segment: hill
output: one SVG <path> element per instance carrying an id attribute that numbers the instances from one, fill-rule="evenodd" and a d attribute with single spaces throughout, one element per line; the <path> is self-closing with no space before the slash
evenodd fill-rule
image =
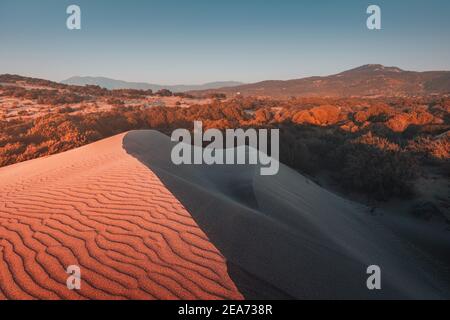
<path id="1" fill-rule="evenodd" d="M 415 96 L 439 94 L 450 94 L 450 71 L 438 71 L 422 72 L 406 71 L 396 67 L 387 67 L 377 64 L 366 65 L 334 75 L 322 77 L 311 77 L 307 78 L 283 81 L 272 80 L 226 88 L 222 88 L 217 90 L 199 91 L 193 93 L 199 95 L 211 93 L 222 93 L 233 96 L 239 94 L 244 95 L 278 97 L 289 97 L 293 96 L 310 97 L 347 97 L 388 96 Z"/>

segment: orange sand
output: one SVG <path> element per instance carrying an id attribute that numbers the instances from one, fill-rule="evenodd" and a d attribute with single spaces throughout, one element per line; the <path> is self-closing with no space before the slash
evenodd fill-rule
<path id="1" fill-rule="evenodd" d="M 123 134 L 66 153 L 18 164 L 0 169 L 0 299 L 242 299 L 241 295 L 227 273 L 226 261 L 185 209 L 150 170 L 125 152 L 122 146 Z M 71 291 L 66 286 L 66 268 L 70 265 L 81 266 L 82 290 Z"/>

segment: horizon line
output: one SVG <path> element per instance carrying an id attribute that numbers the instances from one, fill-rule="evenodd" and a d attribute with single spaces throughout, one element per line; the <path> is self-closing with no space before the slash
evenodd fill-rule
<path id="1" fill-rule="evenodd" d="M 317 77 L 325 77 L 332 76 L 367 66 L 381 66 L 385 68 L 396 68 L 406 72 L 415 72 L 419 73 L 434 72 L 450 72 L 450 70 L 445 69 L 423 70 L 404 69 L 393 65 L 391 66 L 385 65 L 378 63 L 368 63 L 366 64 L 360 65 L 343 70 L 336 73 L 330 73 L 319 75 L 313 75 L 285 78 L 286 79 L 274 78 L 267 78 L 260 80 L 249 82 L 237 80 L 215 80 L 203 82 L 195 82 L 187 84 L 185 83 L 172 84 L 162 83 L 154 81 L 125 80 L 121 78 L 111 77 L 100 75 L 96 76 L 90 75 L 76 75 L 70 76 L 61 80 L 57 80 L 49 78 L 27 74 L 11 73 L 0 73 L 0 75 L 11 75 L 31 78 L 45 80 L 57 83 L 62 83 L 72 78 L 101 78 L 110 80 L 119 81 L 136 84 L 141 84 L 161 86 L 200 86 L 219 82 L 238 82 L 242 85 L 252 84 L 270 81 L 286 81 L 299 80 Z"/>

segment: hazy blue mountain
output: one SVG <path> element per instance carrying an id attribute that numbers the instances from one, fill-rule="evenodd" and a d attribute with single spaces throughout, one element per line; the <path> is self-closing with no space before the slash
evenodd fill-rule
<path id="1" fill-rule="evenodd" d="M 198 90 L 206 90 L 237 86 L 244 84 L 242 83 L 233 81 L 213 82 L 200 85 L 160 85 L 147 83 L 137 82 L 130 82 L 102 77 L 84 77 L 76 76 L 60 82 L 64 84 L 74 85 L 78 85 L 82 86 L 87 85 L 97 85 L 104 88 L 111 89 L 135 89 L 146 90 L 150 89 L 156 91 L 163 89 L 167 89 L 173 92 L 180 92 Z"/>

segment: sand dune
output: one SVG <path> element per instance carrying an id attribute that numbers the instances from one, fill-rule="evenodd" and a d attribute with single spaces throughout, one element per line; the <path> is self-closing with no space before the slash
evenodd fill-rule
<path id="1" fill-rule="evenodd" d="M 169 138 L 156 132 L 139 131 L 129 133 L 124 140 L 124 147 L 127 151 L 149 167 L 184 205 L 228 261 L 232 277 L 242 293 L 249 298 L 345 299 L 400 298 L 450 298 L 450 236 L 448 231 L 432 229 L 420 222 L 400 219 L 390 215 L 376 216 L 370 215 L 370 209 L 339 197 L 285 166 L 281 166 L 277 176 L 260 176 L 258 166 L 174 166 L 169 158 L 171 146 Z M 366 284 L 367 276 L 366 271 L 369 265 L 379 265 L 382 271 L 382 291 L 368 291 Z"/>
<path id="2" fill-rule="evenodd" d="M 128 155 L 122 147 L 123 134 L 115 137 L 69 152 L 0 169 L 0 299 L 238 299 L 243 298 L 228 275 L 224 258 L 198 226 L 186 210 L 151 171 L 134 158 Z M 64 270 L 70 265 L 81 266 L 82 287 L 80 291 L 69 291 L 66 286 L 67 275 Z"/>
<path id="3" fill-rule="evenodd" d="M 325 299 L 418 298 L 450 298 L 449 264 L 450 238 L 448 233 L 440 233 L 415 223 L 385 216 L 371 216 L 367 208 L 338 197 L 283 165 L 278 176 L 260 176 L 258 166 L 174 166 L 170 160 L 171 143 L 168 137 L 154 131 L 135 131 L 98 142 L 69 152 L 0 169 L 0 299 L 220 299 L 263 298 Z M 78 264 L 82 269 L 82 290 L 70 292 L 66 287 L 65 267 Z M 375 264 L 382 268 L 382 291 L 369 291 L 366 286 L 366 267 Z"/>

